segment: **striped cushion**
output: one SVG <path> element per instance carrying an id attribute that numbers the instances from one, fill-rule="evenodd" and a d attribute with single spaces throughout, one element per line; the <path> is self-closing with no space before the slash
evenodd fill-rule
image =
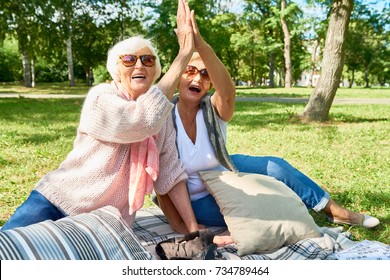
<path id="1" fill-rule="evenodd" d="M 151 254 L 142 246 L 133 232 L 122 220 L 118 210 L 110 206 L 107 206 L 100 209 L 87 213 L 72 217 L 67 217 L 54 222 L 49 220 L 36 224 L 25 227 L 17 228 L 0 232 L 0 260 L 61 260 L 65 259 L 74 260 L 146 260 L 152 258 Z"/>

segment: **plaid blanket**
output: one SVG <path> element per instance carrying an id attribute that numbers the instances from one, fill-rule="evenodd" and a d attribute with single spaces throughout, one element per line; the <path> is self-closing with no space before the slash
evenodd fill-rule
<path id="1" fill-rule="evenodd" d="M 259 254 L 253 254 L 240 257 L 237 254 L 237 249 L 234 245 L 230 245 L 217 249 L 224 259 L 229 260 L 323 260 L 334 260 L 343 258 L 343 253 L 351 251 L 357 246 L 364 250 L 357 253 L 360 259 L 372 259 L 367 249 L 368 245 L 372 246 L 371 241 L 366 241 L 365 245 L 362 243 L 352 241 L 349 232 L 343 232 L 343 227 L 337 227 L 333 228 L 325 227 L 320 228 L 323 237 L 302 240 L 294 244 L 283 247 L 275 251 Z M 140 240 L 142 245 L 157 259 L 160 259 L 155 252 L 155 246 L 160 242 L 172 237 L 182 236 L 172 230 L 162 212 L 157 206 L 152 208 L 140 209 L 137 213 L 136 219 L 133 228 L 134 232 Z M 382 249 L 381 255 L 385 260 L 386 256 L 390 259 L 390 246 L 376 242 L 375 245 Z M 223 233 L 227 228 L 211 227 L 210 230 L 217 234 Z"/>

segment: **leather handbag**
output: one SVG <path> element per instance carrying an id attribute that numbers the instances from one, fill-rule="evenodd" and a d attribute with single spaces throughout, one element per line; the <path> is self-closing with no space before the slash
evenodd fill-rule
<path id="1" fill-rule="evenodd" d="M 176 237 L 168 239 L 157 244 L 155 249 L 158 256 L 163 260 L 210 260 L 221 259 L 221 254 L 217 250 L 217 245 L 213 241 L 215 235 L 211 230 L 206 229 L 192 232 L 187 234 L 182 237 Z"/>

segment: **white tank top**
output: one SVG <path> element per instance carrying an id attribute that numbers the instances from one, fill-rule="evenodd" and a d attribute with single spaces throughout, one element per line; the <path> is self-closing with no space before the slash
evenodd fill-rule
<path id="1" fill-rule="evenodd" d="M 197 112 L 196 119 L 196 139 L 195 144 L 193 143 L 186 133 L 182 123 L 176 105 L 175 107 L 177 134 L 177 140 L 179 156 L 185 168 L 188 178 L 187 184 L 189 192 L 190 198 L 193 201 L 197 200 L 206 196 L 209 194 L 200 177 L 197 171 L 210 170 L 228 170 L 220 164 L 216 157 L 211 144 L 209 138 L 203 116 L 203 112 L 201 109 Z M 226 142 L 227 121 L 225 122 L 219 118 L 217 118 L 224 138 Z"/>

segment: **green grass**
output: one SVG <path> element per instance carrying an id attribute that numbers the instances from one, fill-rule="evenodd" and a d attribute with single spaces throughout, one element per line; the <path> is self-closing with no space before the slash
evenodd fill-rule
<path id="1" fill-rule="evenodd" d="M 70 87 L 68 82 L 54 83 L 37 83 L 34 88 L 27 88 L 17 81 L 16 83 L 0 83 L 0 94 L 5 93 L 32 94 L 75 94 L 82 95 L 87 93 L 90 88 L 83 83 L 77 83 L 75 87 Z M 237 96 L 242 96 L 275 97 L 289 97 L 308 98 L 314 90 L 313 88 L 301 87 L 296 87 L 288 89 L 280 87 L 273 88 L 259 87 L 249 87 L 237 86 Z M 390 98 L 390 88 L 368 88 L 356 87 L 351 89 L 347 88 L 341 88 L 337 90 L 336 98 Z"/>
<path id="2" fill-rule="evenodd" d="M 82 95 L 87 93 L 90 87 L 82 83 L 77 83 L 76 86 L 72 87 L 69 86 L 69 82 L 65 82 L 61 83 L 37 83 L 34 88 L 28 88 L 24 87 L 21 83 L 0 83 L 0 97 L 2 93 L 32 94 L 73 94 Z"/>
<path id="3" fill-rule="evenodd" d="M 22 98 L 20 99 L 0 99 L 0 219 L 0 223 L 3 224 L 15 209 L 26 197 L 40 177 L 52 169 L 56 168 L 70 150 L 74 139 L 81 105 L 81 101 L 77 100 L 54 100 L 48 99 L 42 100 L 26 99 Z"/>
<path id="4" fill-rule="evenodd" d="M 314 90 L 313 88 L 301 87 L 296 87 L 288 89 L 278 87 L 276 88 L 267 88 L 259 87 L 255 88 L 249 87 L 237 87 L 237 96 L 243 96 L 274 97 L 289 97 L 308 98 Z M 353 89 L 345 88 L 339 88 L 336 94 L 335 98 L 390 98 L 390 88 L 351 88 Z"/>
<path id="5" fill-rule="evenodd" d="M 390 243 L 389 225 L 390 221 L 390 132 L 389 128 L 390 116 L 390 105 L 333 105 L 331 112 L 332 121 L 321 124 L 299 124 L 288 121 L 290 116 L 303 110 L 304 105 L 296 105 L 269 103 L 257 103 L 241 102 L 236 104 L 236 113 L 229 127 L 228 148 L 231 153 L 241 153 L 255 155 L 272 155 L 282 157 L 309 176 L 330 193 L 332 198 L 340 204 L 352 210 L 365 212 L 376 216 L 382 220 L 382 225 L 373 230 L 368 230 L 356 228 L 351 229 L 355 238 L 380 240 L 384 242 Z M 313 213 L 317 222 L 321 225 L 330 226 L 325 221 L 323 215 Z"/>
<path id="6" fill-rule="evenodd" d="M 379 218 L 383 223 L 373 230 L 345 226 L 357 241 L 367 239 L 390 243 L 390 128 L 390 105 L 333 105 L 331 111 L 331 121 L 323 124 L 304 124 L 294 123 L 289 120 L 290 116 L 303 110 L 303 104 L 298 104 L 241 102 L 236 104 L 236 113 L 229 127 L 228 148 L 231 153 L 241 153 L 255 155 L 272 155 L 284 158 L 313 179 L 329 192 L 335 201 L 351 210 L 365 212 Z M 0 225 L 4 224 L 13 212 L 26 198 L 38 180 L 49 171 L 55 169 L 71 150 L 78 124 L 82 100 L 68 99 L 29 99 L 25 98 L 11 99 L 0 99 Z M 335 226 L 326 222 L 322 214 L 312 213 L 319 226 Z"/>

